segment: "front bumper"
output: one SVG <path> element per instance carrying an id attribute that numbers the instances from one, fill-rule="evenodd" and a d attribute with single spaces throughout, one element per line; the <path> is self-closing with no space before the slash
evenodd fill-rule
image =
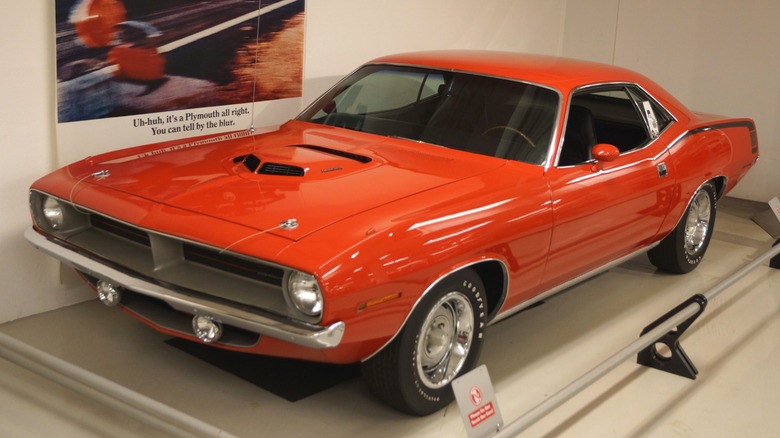
<path id="1" fill-rule="evenodd" d="M 24 236 L 33 246 L 71 267 L 91 276 L 109 281 L 135 293 L 162 301 L 177 311 L 192 315 L 207 315 L 224 324 L 242 329 L 263 336 L 267 336 L 297 345 L 315 349 L 334 348 L 340 344 L 345 328 L 344 322 L 337 322 L 325 327 L 291 320 L 287 321 L 258 309 L 209 299 L 199 294 L 171 288 L 144 279 L 118 267 L 113 267 L 109 261 L 84 253 L 62 241 L 48 238 L 31 227 L 25 231 Z"/>

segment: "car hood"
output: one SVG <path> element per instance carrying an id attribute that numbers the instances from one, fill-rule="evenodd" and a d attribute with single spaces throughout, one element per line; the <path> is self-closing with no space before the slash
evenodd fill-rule
<path id="1" fill-rule="evenodd" d="M 296 240 L 340 220 L 396 200 L 492 170 L 503 165 L 503 160 L 491 159 L 422 143 L 290 121 L 275 132 L 220 141 L 203 140 L 133 149 L 131 154 L 110 154 L 89 159 L 88 171 L 94 176 L 98 171 L 109 176 L 90 179 L 90 183 L 117 190 L 170 206 L 206 215 Z"/>

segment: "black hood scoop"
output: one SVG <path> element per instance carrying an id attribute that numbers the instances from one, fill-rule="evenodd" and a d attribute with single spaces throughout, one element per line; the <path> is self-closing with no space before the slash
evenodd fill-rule
<path id="1" fill-rule="evenodd" d="M 305 176 L 305 169 L 301 167 L 287 164 L 267 162 L 263 163 L 259 158 L 252 154 L 235 157 L 233 160 L 234 163 L 242 163 L 252 173 L 267 175 L 292 176 Z"/>
<path id="2" fill-rule="evenodd" d="M 372 161 L 369 157 L 336 149 L 329 148 L 320 146 L 308 145 L 298 145 L 297 147 L 303 148 L 320 152 L 341 157 L 356 161 L 362 163 L 368 163 Z"/>
<path id="3" fill-rule="evenodd" d="M 236 157 L 232 160 L 236 164 L 241 163 L 252 173 L 264 175 L 296 176 L 303 177 L 307 171 L 302 167 L 290 164 L 269 162 L 263 162 L 260 158 L 253 154 L 249 154 Z M 341 150 L 319 146 L 309 145 L 296 145 L 292 147 L 301 148 L 343 158 L 365 164 L 373 161 L 370 157 Z"/>

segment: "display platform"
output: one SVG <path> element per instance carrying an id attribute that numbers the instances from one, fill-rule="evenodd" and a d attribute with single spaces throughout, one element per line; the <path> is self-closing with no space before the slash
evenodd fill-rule
<path id="1" fill-rule="evenodd" d="M 247 354 L 213 348 L 205 345 L 176 338 L 165 341 L 170 345 L 237 377 L 289 401 L 295 402 L 314 395 L 346 381 L 360 376 L 359 364 L 342 365 L 317 363 Z"/>
<path id="2" fill-rule="evenodd" d="M 244 371 L 263 376 L 269 381 L 290 379 L 305 390 L 294 397 L 290 388 L 280 390 L 249 382 L 215 362 L 170 345 L 168 337 L 94 301 L 1 325 L 0 331 L 238 436 L 290 436 L 463 437 L 467 435 L 456 405 L 421 419 L 397 413 L 371 397 L 360 379 L 341 376 L 329 387 L 314 387 L 332 377 L 333 371 L 310 364 L 275 363 L 264 358 L 242 363 Z M 780 403 L 780 381 L 775 370 L 780 358 L 780 271 L 763 265 L 711 302 L 703 315 L 688 329 L 683 340 L 685 349 L 700 370 L 695 381 L 626 362 L 520 436 L 578 437 L 587 436 L 653 437 L 679 436 L 700 437 L 736 436 L 773 437 L 780 428 L 776 408 Z M 504 419 L 510 422 L 636 338 L 644 327 L 679 302 L 718 283 L 726 275 L 768 249 L 775 240 L 751 220 L 756 205 L 728 198 L 719 205 L 715 234 L 703 264 L 689 275 L 677 276 L 657 272 L 644 256 L 637 258 L 490 328 L 480 362 L 488 367 Z M 0 359 L 0 428 L 4 436 L 114 437 L 165 436 L 77 393 L 72 392 Z"/>

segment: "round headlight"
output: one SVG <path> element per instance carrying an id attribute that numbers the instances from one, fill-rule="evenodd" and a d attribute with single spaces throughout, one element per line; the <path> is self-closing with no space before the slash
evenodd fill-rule
<path id="1" fill-rule="evenodd" d="M 290 300 L 297 310 L 309 316 L 317 316 L 322 312 L 323 306 L 323 301 L 319 286 L 315 278 L 311 275 L 299 272 L 293 272 L 288 279 L 288 295 Z"/>
<path id="2" fill-rule="evenodd" d="M 64 215 L 62 205 L 56 198 L 50 197 L 46 197 L 42 204 L 42 213 L 45 220 L 50 227 L 55 230 L 62 228 L 64 221 Z"/>

